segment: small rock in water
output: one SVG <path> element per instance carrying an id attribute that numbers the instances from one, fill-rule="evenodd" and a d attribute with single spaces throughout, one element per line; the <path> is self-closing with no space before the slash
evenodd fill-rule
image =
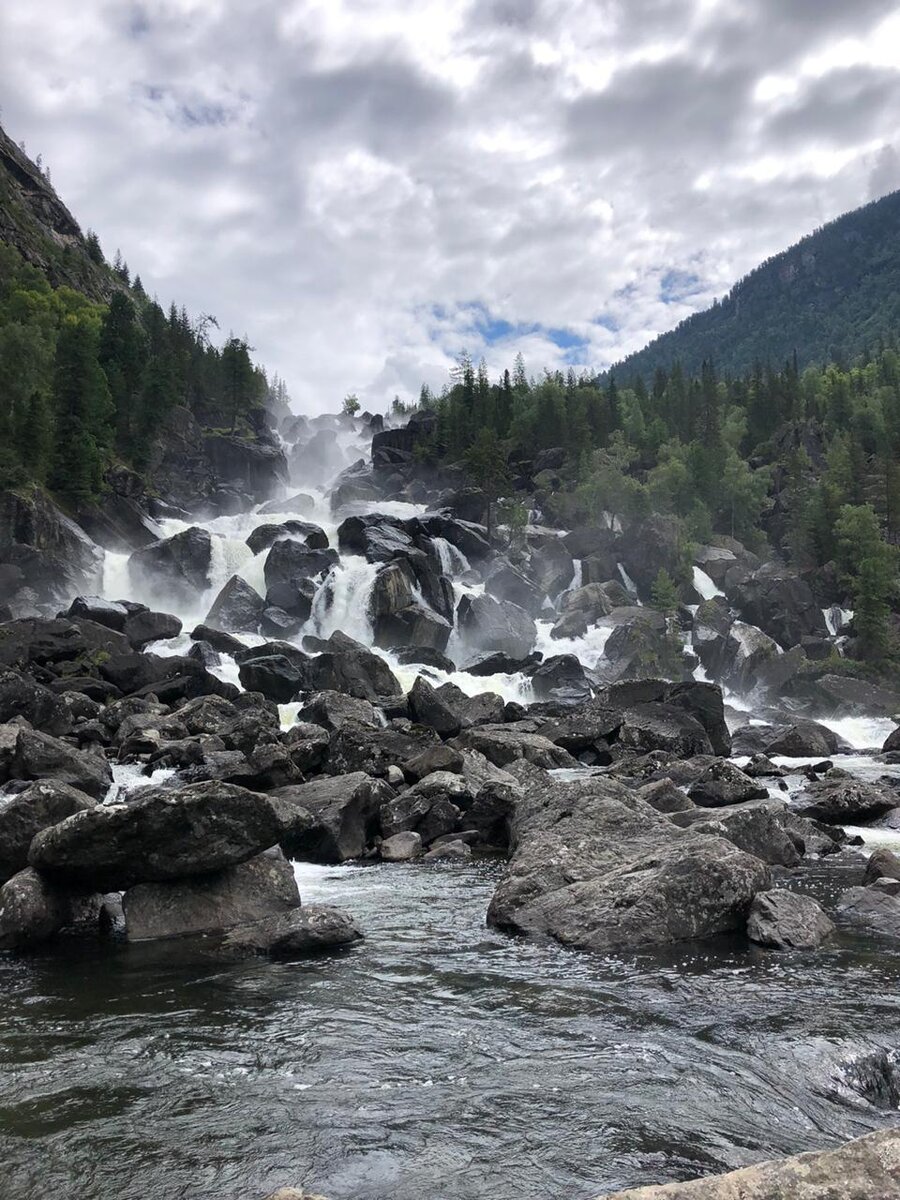
<path id="1" fill-rule="evenodd" d="M 422 839 L 419 833 L 412 831 L 404 831 L 382 840 L 379 850 L 382 860 L 389 862 L 401 862 L 420 857 L 423 849 Z"/>
<path id="2" fill-rule="evenodd" d="M 424 861 L 432 861 L 440 859 L 451 859 L 466 860 L 472 858 L 472 852 L 470 846 L 460 838 L 435 845 L 425 856 Z"/>
<path id="3" fill-rule="evenodd" d="M 834 931 L 834 926 L 814 899 L 782 889 L 773 889 L 758 893 L 752 902 L 747 928 L 749 939 L 759 944 L 777 949 L 813 949 Z"/>

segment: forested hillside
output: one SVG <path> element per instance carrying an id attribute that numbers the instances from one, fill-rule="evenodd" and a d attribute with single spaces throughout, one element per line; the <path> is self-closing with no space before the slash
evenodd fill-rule
<path id="1" fill-rule="evenodd" d="M 64 504 L 75 510 L 98 499 L 105 492 L 107 471 L 119 464 L 145 473 L 175 409 L 186 409 L 200 428 L 235 432 L 270 393 L 264 372 L 253 364 L 245 339 L 229 335 L 220 349 L 209 339 L 216 322 L 210 316 L 191 317 L 173 304 L 167 311 L 147 295 L 138 276 L 133 277 L 118 252 L 109 265 L 95 233 L 85 235 L 53 190 L 48 177 L 0 130 L 0 488 L 46 485 Z"/>
<path id="2" fill-rule="evenodd" d="M 744 375 L 758 363 L 778 368 L 795 356 L 800 367 L 836 362 L 847 367 L 859 354 L 873 352 L 884 341 L 893 343 L 900 325 L 900 192 L 896 192 L 838 218 L 767 261 L 736 283 L 727 296 L 709 309 L 690 317 L 614 367 L 613 374 L 620 380 L 641 376 L 648 385 L 657 368 L 670 369 L 678 361 L 688 374 L 699 373 L 704 360 L 713 360 L 722 374 Z"/>
<path id="3" fill-rule="evenodd" d="M 846 602 L 856 609 L 861 651 L 879 663 L 896 647 L 891 612 L 897 605 L 897 542 L 900 531 L 900 354 L 887 348 L 854 366 L 798 369 L 791 361 L 780 371 L 758 369 L 737 379 L 723 380 L 709 362 L 692 378 L 677 365 L 671 372 L 657 371 L 649 389 L 638 376 L 633 387 L 601 386 L 587 375 L 548 373 L 540 380 L 528 379 L 522 359 L 495 384 L 464 356 L 450 384 L 438 398 L 424 390 L 419 404 L 436 410 L 434 432 L 418 453 L 435 461 L 464 460 L 471 479 L 494 498 L 534 493 L 545 518 L 567 528 L 612 517 L 628 524 L 657 512 L 676 518 L 684 547 L 682 585 L 689 583 L 689 546 L 723 537 L 737 538 L 764 557 L 774 552 L 809 575 L 822 602 Z M 501 515 L 514 525 L 526 519 L 516 499 L 501 507 Z"/>

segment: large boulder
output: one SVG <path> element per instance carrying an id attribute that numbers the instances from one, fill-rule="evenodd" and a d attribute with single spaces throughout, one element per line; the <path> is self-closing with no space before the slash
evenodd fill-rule
<path id="1" fill-rule="evenodd" d="M 820 945 L 834 930 L 834 925 L 813 898 L 782 889 L 774 889 L 758 893 L 752 902 L 746 931 L 750 940 L 759 944 L 777 949 L 813 949 Z"/>
<path id="2" fill-rule="evenodd" d="M 401 719 L 392 720 L 387 726 L 374 729 L 350 721 L 331 734 L 326 770 L 331 774 L 340 776 L 360 771 L 383 778 L 411 758 L 440 743 L 437 733 L 429 727 Z"/>
<path id="3" fill-rule="evenodd" d="M 312 660 L 295 647 L 285 643 L 265 643 L 240 658 L 239 675 L 242 686 L 251 691 L 259 692 L 269 700 L 277 704 L 289 703 L 309 686 L 310 664 Z"/>
<path id="4" fill-rule="evenodd" d="M 880 879 L 865 887 L 851 887 L 840 894 L 837 903 L 837 911 L 842 918 L 887 937 L 900 938 L 900 888 L 895 880 Z"/>
<path id="5" fill-rule="evenodd" d="M 534 617 L 539 616 L 544 605 L 546 595 L 520 571 L 504 560 L 499 560 L 492 568 L 485 581 L 485 593 L 500 601 L 510 601 Z"/>
<path id="6" fill-rule="evenodd" d="M 483 754 L 488 761 L 501 768 L 521 760 L 549 769 L 579 766 L 577 761 L 564 749 L 543 736 L 502 726 L 481 726 L 466 730 L 451 742 L 452 747 L 462 751 L 473 750 Z"/>
<path id="7" fill-rule="evenodd" d="M 301 542 L 310 549 L 326 549 L 329 545 L 328 537 L 320 526 L 300 520 L 290 520 L 279 524 L 267 524 L 259 526 L 247 537 L 246 543 L 254 555 L 270 547 L 278 540 L 291 539 Z"/>
<path id="8" fill-rule="evenodd" d="M 830 770 L 809 784 L 799 799 L 799 812 L 804 816 L 830 824 L 849 824 L 871 821 L 888 813 L 900 804 L 900 792 L 884 785 L 870 784 L 854 778 L 839 770 Z"/>
<path id="9" fill-rule="evenodd" d="M 528 565 L 529 576 L 533 579 L 539 594 L 553 599 L 572 583 L 575 574 L 573 558 L 561 538 L 549 538 L 532 551 Z"/>
<path id="10" fill-rule="evenodd" d="M 633 792 L 611 779 L 593 778 L 575 783 L 559 783 L 530 767 L 513 766 L 522 788 L 512 820 L 512 859 L 489 905 L 488 920 L 496 928 L 540 938 L 551 938 L 570 947 L 605 952 L 697 938 L 743 927 L 755 893 L 770 884 L 769 867 L 723 838 L 680 830 Z"/>
<path id="11" fill-rule="evenodd" d="M 90 797 L 101 800 L 112 786 L 112 771 L 106 759 L 97 754 L 75 749 L 66 742 L 35 730 L 22 729 L 18 735 L 11 770 L 12 778 L 24 780 L 50 780 L 75 788 Z"/>
<path id="12" fill-rule="evenodd" d="M 596 1200 L 896 1200 L 900 1195 L 900 1132 L 896 1129 L 885 1129 L 832 1148 L 760 1163 L 731 1172 L 692 1181 L 636 1188 L 607 1194 Z"/>
<path id="13" fill-rule="evenodd" d="M 136 590 L 148 589 L 162 601 L 171 596 L 189 602 L 209 587 L 212 555 L 212 535 L 201 527 L 193 526 L 181 532 L 134 551 L 128 561 L 128 571 Z"/>
<path id="14" fill-rule="evenodd" d="M 0 889 L 0 950 L 15 950 L 25 948 L 46 940 L 68 926 L 90 922 L 92 914 L 96 922 L 99 912 L 92 899 L 49 880 L 32 868 L 25 868 L 6 881 Z"/>
<path id="15" fill-rule="evenodd" d="M 528 613 L 509 601 L 499 601 L 489 595 L 463 595 L 457 609 L 457 621 L 460 634 L 472 652 L 499 652 L 513 658 L 524 658 L 534 648 L 537 632 L 534 621 Z"/>
<path id="16" fill-rule="evenodd" d="M 264 564 L 264 575 L 266 586 L 269 592 L 278 585 L 290 584 L 296 586 L 303 580 L 314 579 L 328 572 L 339 560 L 337 552 L 332 549 L 312 548 L 296 540 L 281 540 L 273 543 Z"/>
<path id="17" fill-rule="evenodd" d="M 309 662 L 309 687 L 319 691 L 329 690 L 343 692 L 351 696 L 375 702 L 382 698 L 399 694 L 402 690 L 398 681 L 385 660 L 339 630 L 332 634 L 323 645 L 322 652 Z"/>
<path id="18" fill-rule="evenodd" d="M 124 627 L 125 636 L 132 647 L 139 650 L 156 641 L 173 639 L 179 636 L 182 631 L 182 621 L 172 613 L 153 611 L 141 605 L 140 608 L 130 612 Z"/>
<path id="19" fill-rule="evenodd" d="M 224 632 L 257 634 L 266 606 L 266 602 L 251 585 L 238 575 L 233 575 L 223 586 L 216 597 L 205 619 L 205 625 Z"/>
<path id="20" fill-rule="evenodd" d="M 665 569 L 672 578 L 679 578 L 681 565 L 682 537 L 679 520 L 671 516 L 654 514 L 617 541 L 616 545 L 622 564 L 643 598 L 649 598 L 652 587 L 660 570 Z"/>
<path id="21" fill-rule="evenodd" d="M 100 806 L 76 814 L 38 834 L 30 846 L 30 863 L 49 878 L 96 891 L 122 890 L 145 882 L 159 882 L 212 872 L 244 861 L 279 842 L 284 825 L 267 798 L 234 785 L 220 782 L 205 782 L 178 789 L 149 787 L 138 790 L 127 803 Z"/>
<path id="22" fill-rule="evenodd" d="M 233 698 L 238 695 L 238 688 L 214 675 L 197 659 L 178 655 L 160 655 L 130 651 L 111 655 L 98 664 L 100 677 L 113 685 L 124 696 L 155 696 L 164 703 L 175 704 L 198 696 L 211 695 Z"/>
<path id="23" fill-rule="evenodd" d="M 754 572 L 739 566 L 732 567 L 724 576 L 723 587 L 730 601 L 738 609 L 743 620 L 762 629 L 784 648 L 798 644 L 806 636 L 827 637 L 828 631 L 823 614 L 808 584 L 794 571 L 770 561 Z"/>
<path id="24" fill-rule="evenodd" d="M 41 780 L 31 784 L 22 791 L 6 795 L 0 794 L 0 884 L 27 867 L 29 850 L 32 840 L 43 829 L 55 825 L 73 814 L 92 808 L 95 802 L 84 792 L 54 780 Z"/>
<path id="25" fill-rule="evenodd" d="M 40 603 L 69 601 L 75 593 L 98 584 L 104 554 L 78 524 L 62 512 L 40 488 L 27 495 L 11 491 L 0 491 L 0 565 L 9 563 L 10 577 L 6 587 L 0 587 L 5 599 L 13 600 L 16 590 L 28 591 Z M 14 575 L 16 583 L 10 587 Z"/>
<path id="26" fill-rule="evenodd" d="M 16 671 L 0 669 L 0 724 L 17 717 L 24 719 L 37 729 L 55 736 L 70 733 L 72 726 L 72 714 L 61 698 L 48 689 Z M 4 627 L 0 625 L 0 643 L 2 640 Z"/>
<path id="27" fill-rule="evenodd" d="M 801 758 L 805 757 L 826 758 L 839 752 L 843 747 L 841 740 L 832 730 L 816 722 L 807 720 L 799 720 L 790 725 L 780 728 L 775 735 L 766 742 L 763 751 L 768 757 L 779 756 Z"/>
<path id="28" fill-rule="evenodd" d="M 127 936 L 132 941 L 158 939 L 224 930 L 282 914 L 300 906 L 300 896 L 292 868 L 279 849 L 273 848 L 246 861 L 219 871 L 186 879 L 140 884 L 126 890 L 123 900 Z"/>
<path id="29" fill-rule="evenodd" d="M 361 772 L 322 778 L 303 784 L 274 790 L 271 796 L 286 808 L 301 810 L 313 819 L 306 828 L 282 837 L 282 845 L 286 853 L 292 857 L 327 863 L 338 863 L 362 856 L 372 844 L 380 828 L 379 817 L 381 806 L 393 797 L 393 790 L 384 782 Z"/>
<path id="30" fill-rule="evenodd" d="M 641 607 L 614 609 L 610 619 L 616 623 L 604 646 L 603 657 L 597 666 L 604 678 L 611 681 L 642 679 L 649 677 L 679 678 L 682 672 L 681 649 L 671 637 L 667 621 L 663 614 L 651 608 Z"/>
<path id="31" fill-rule="evenodd" d="M 727 759 L 717 759 L 704 769 L 688 790 L 688 795 L 695 804 L 703 807 L 714 808 L 767 798 L 768 790 Z"/>

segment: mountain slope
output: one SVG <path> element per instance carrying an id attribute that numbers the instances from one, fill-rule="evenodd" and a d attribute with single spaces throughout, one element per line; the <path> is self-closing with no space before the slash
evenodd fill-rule
<path id="1" fill-rule="evenodd" d="M 894 338 L 900 325 L 900 190 L 838 218 L 767 261 L 738 282 L 721 302 L 691 317 L 612 368 L 616 377 L 624 382 L 639 376 L 649 382 L 656 369 L 680 361 L 687 374 L 698 374 L 704 359 L 712 359 L 720 373 L 738 374 L 750 371 L 756 362 L 779 367 L 796 352 L 799 366 L 830 361 L 847 362 L 883 338 Z"/>

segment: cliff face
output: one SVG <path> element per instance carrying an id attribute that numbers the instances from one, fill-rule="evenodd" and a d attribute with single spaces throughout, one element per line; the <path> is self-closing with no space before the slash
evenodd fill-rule
<path id="1" fill-rule="evenodd" d="M 40 170 L 0 127 L 0 241 L 12 245 L 26 261 L 45 274 L 53 286 L 68 285 L 97 301 L 106 301 L 119 284 L 109 268 L 93 262 L 88 253 L 87 243 L 77 222 Z"/>

